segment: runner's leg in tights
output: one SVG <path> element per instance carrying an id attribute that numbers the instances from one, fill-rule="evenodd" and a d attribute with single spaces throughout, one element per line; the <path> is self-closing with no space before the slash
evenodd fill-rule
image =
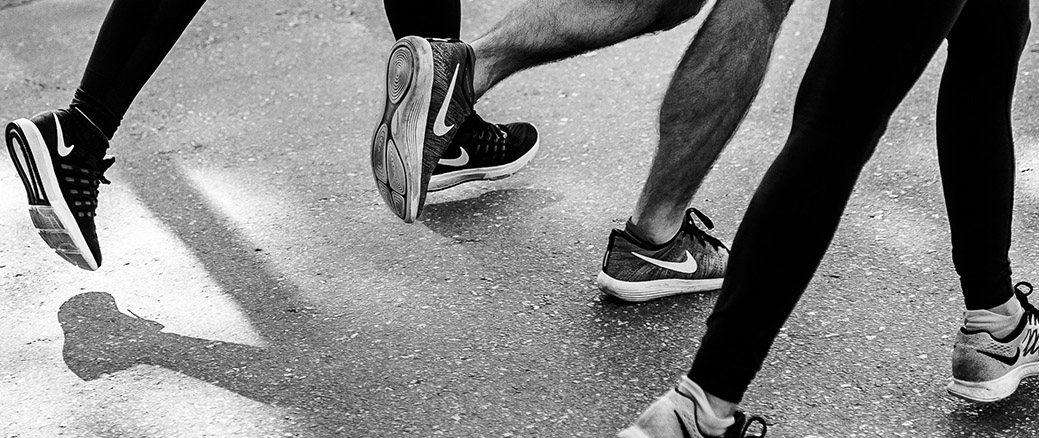
<path id="1" fill-rule="evenodd" d="M 1014 151 L 1012 138 L 1010 110 L 1020 55 L 1026 43 L 1029 27 L 1028 0 L 992 1 L 969 0 L 948 37 L 948 57 L 942 77 L 937 113 L 938 154 L 946 203 L 951 227 L 953 260 L 960 278 L 967 310 L 988 309 L 1005 303 L 1012 294 L 1008 254 L 1011 240 L 1010 230 L 1013 206 L 1014 180 Z"/>
<path id="2" fill-rule="evenodd" d="M 114 0 L 102 25 L 82 79 L 70 107 L 78 109 L 108 138 L 112 138 L 128 108 L 202 6 L 206 0 Z M 414 34 L 458 38 L 460 18 L 460 0 L 421 1 L 417 0 L 385 0 L 387 12 L 392 27 L 403 35 Z"/>
<path id="3" fill-rule="evenodd" d="M 176 42 L 188 24 L 206 0 L 114 0 L 102 25 L 79 87 L 70 106 L 78 109 L 109 138 L 113 136 L 129 106 Z"/>
<path id="4" fill-rule="evenodd" d="M 861 2 L 854 0 L 833 0 L 821 41 L 803 79 L 795 105 L 793 125 L 786 145 L 766 174 L 749 207 L 735 239 L 726 279 L 689 376 L 711 395 L 737 404 L 764 360 L 776 335 L 808 284 L 835 232 L 838 222 L 858 176 L 883 133 L 890 115 L 908 92 L 957 20 L 966 0 L 932 3 L 891 0 Z M 1005 71 L 997 82 L 971 84 L 979 94 L 1004 93 L 1013 76 Z M 1008 223 L 989 229 L 972 229 L 978 240 L 1004 238 Z M 1002 46 L 984 49 L 1002 52 L 1001 57 L 1017 59 L 1019 48 Z M 997 164 L 991 171 L 999 175 L 1013 172 L 1012 166 L 998 166 L 999 160 L 992 160 Z M 993 290 L 994 300 L 1009 300 L 1009 290 Z M 960 157 L 974 163 L 976 157 Z M 1009 112 L 1009 105 L 998 110 Z"/>
<path id="5" fill-rule="evenodd" d="M 430 38 L 439 38 L 456 39 L 460 38 L 461 7 L 460 0 L 384 0 L 384 5 L 389 22 L 395 38 L 399 39 L 410 35 L 415 35 Z"/>

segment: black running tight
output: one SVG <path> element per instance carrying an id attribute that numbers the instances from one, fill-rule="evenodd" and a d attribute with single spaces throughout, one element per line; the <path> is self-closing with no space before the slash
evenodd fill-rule
<path id="1" fill-rule="evenodd" d="M 458 39 L 460 35 L 461 9 L 461 0 L 384 0 L 385 11 L 395 38 L 399 39 L 406 36 L 415 35 L 430 38 L 439 38 Z"/>
<path id="2" fill-rule="evenodd" d="M 100 30 L 80 85 L 70 106 L 81 110 L 109 139 L 113 136 L 128 108 L 202 6 L 206 0 L 114 0 Z M 433 37 L 457 38 L 459 33 L 460 15 L 460 0 L 385 0 L 385 8 L 395 35 L 402 36 L 412 34 Z"/>
<path id="3" fill-rule="evenodd" d="M 831 0 L 826 27 L 798 91 L 791 132 L 784 148 L 765 175 L 737 232 L 724 284 L 689 376 L 709 392 L 730 402 L 739 402 L 767 355 L 773 341 L 811 279 L 832 238 L 858 176 L 886 128 L 888 119 L 923 71 L 943 40 L 948 39 L 948 57 L 942 78 L 937 113 L 937 147 L 953 242 L 953 257 L 968 309 L 990 308 L 1012 297 L 1008 256 L 1013 199 L 1014 163 L 1010 110 L 1018 63 L 1029 29 L 1027 0 L 951 0 L 939 2 L 916 0 Z"/>

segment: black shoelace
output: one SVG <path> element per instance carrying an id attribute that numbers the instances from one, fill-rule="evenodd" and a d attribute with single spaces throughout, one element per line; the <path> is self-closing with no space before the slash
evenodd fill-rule
<path id="1" fill-rule="evenodd" d="M 764 419 L 758 416 L 751 416 L 749 417 L 738 411 L 734 413 L 735 423 L 728 428 L 723 438 L 762 438 L 766 435 L 767 429 L 767 425 Z M 760 431 L 752 431 L 755 425 L 760 426 Z"/>
<path id="2" fill-rule="evenodd" d="M 728 249 L 720 240 L 708 234 L 695 225 L 690 212 L 694 214 L 708 230 L 714 229 L 714 225 L 710 218 L 695 208 L 689 208 L 686 213 L 686 223 L 689 233 L 693 235 L 699 242 L 705 246 L 709 245 L 716 249 L 724 248 Z"/>
<path id="3" fill-rule="evenodd" d="M 487 158 L 493 162 L 501 161 L 505 159 L 506 150 L 507 146 L 508 134 L 501 125 L 492 124 L 485 121 L 478 115 L 474 113 L 466 120 L 466 129 L 459 133 L 467 135 L 476 149 L 471 152 Z"/>
<path id="4" fill-rule="evenodd" d="M 60 166 L 61 174 L 67 193 L 67 199 L 70 204 L 69 207 L 77 217 L 96 217 L 98 190 L 100 184 L 110 184 L 109 180 L 104 177 L 104 173 L 114 164 L 115 158 L 102 159 L 98 170 L 62 164 Z"/>
<path id="5" fill-rule="evenodd" d="M 1015 295 L 1019 298 L 1019 300 L 1026 314 L 1039 321 L 1039 310 L 1028 302 L 1027 297 L 1031 294 L 1034 289 L 1030 283 L 1023 281 L 1014 284 Z M 1027 292 L 1022 290 L 1023 286 L 1027 288 Z"/>

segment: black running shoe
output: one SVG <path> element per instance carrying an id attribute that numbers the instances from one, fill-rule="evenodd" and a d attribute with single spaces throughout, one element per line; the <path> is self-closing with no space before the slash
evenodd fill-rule
<path id="1" fill-rule="evenodd" d="M 451 144 L 440 159 L 428 183 L 428 191 L 442 190 L 466 182 L 478 180 L 495 180 L 510 176 L 528 163 L 537 152 L 539 145 L 539 137 L 536 128 L 528 123 L 514 123 L 502 125 L 489 123 L 473 112 L 464 122 Z"/>
<path id="2" fill-rule="evenodd" d="M 31 219 L 44 241 L 64 259 L 83 269 L 97 270 L 102 260 L 96 236 L 94 221 L 99 185 L 110 182 L 102 175 L 113 163 L 115 159 L 104 159 L 103 154 L 107 147 L 107 139 L 93 127 L 82 128 L 68 109 L 41 113 L 29 119 L 19 119 L 9 123 L 6 129 L 6 141 L 10 155 L 26 189 Z"/>
<path id="3" fill-rule="evenodd" d="M 473 74 L 474 52 L 468 44 L 455 40 L 426 39 L 410 36 L 401 39 L 393 46 L 387 64 L 386 100 L 383 113 L 373 135 L 371 151 L 371 163 L 378 190 L 387 206 L 405 222 L 413 222 L 420 214 L 432 174 L 444 152 L 455 138 L 474 106 Z"/>
<path id="4" fill-rule="evenodd" d="M 611 233 L 608 246 L 597 281 L 601 290 L 624 301 L 639 302 L 680 294 L 718 290 L 722 284 L 729 254 L 728 248 L 717 239 L 698 228 L 694 222 L 694 217 L 699 218 L 709 230 L 714 227 L 710 219 L 694 208 L 689 208 L 682 226 L 674 238 L 660 249 L 652 250 L 643 248 L 623 230 L 615 229 Z"/>

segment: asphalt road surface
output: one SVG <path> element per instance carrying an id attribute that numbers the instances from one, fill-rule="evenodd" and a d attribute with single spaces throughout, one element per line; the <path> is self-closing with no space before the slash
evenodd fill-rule
<path id="1" fill-rule="evenodd" d="M 126 116 L 110 152 L 118 158 L 100 197 L 98 224 L 105 265 L 98 272 L 81 271 L 60 260 L 39 239 L 26 216 L 23 191 L 11 167 L 0 173 L 0 436 L 253 437 L 300 436 L 602 437 L 623 427 L 688 368 L 717 294 L 690 295 L 630 306 L 604 297 L 594 285 L 610 228 L 621 226 L 630 213 L 656 144 L 656 112 L 667 81 L 698 22 L 519 74 L 488 94 L 476 107 L 488 121 L 530 121 L 540 128 L 542 150 L 529 166 L 507 180 L 469 184 L 429 196 L 422 222 L 404 225 L 380 202 L 369 168 L 369 138 L 382 104 L 384 59 L 392 39 L 379 2 L 366 0 L 211 1 L 201 12 Z M 950 258 L 949 235 L 934 147 L 934 105 L 944 54 L 939 54 L 897 113 L 863 174 L 830 251 L 745 400 L 744 409 L 769 419 L 771 437 L 922 436 L 1036 436 L 1039 379 L 1024 383 L 1012 398 L 978 407 L 946 394 L 951 349 L 963 304 Z M 41 0 L 29 3 L 0 1 L 0 122 L 68 104 L 109 2 L 97 0 Z M 795 6 L 780 38 L 764 88 L 739 132 L 694 202 L 715 220 L 717 236 L 730 242 L 756 184 L 786 138 L 794 93 L 825 20 L 826 1 L 804 0 Z M 1039 38 L 1033 36 L 1022 60 L 1014 113 L 1019 172 L 1013 255 L 1015 279 L 1039 282 L 1039 85 Z M 519 1 L 464 1 L 463 38 L 476 38 Z"/>

